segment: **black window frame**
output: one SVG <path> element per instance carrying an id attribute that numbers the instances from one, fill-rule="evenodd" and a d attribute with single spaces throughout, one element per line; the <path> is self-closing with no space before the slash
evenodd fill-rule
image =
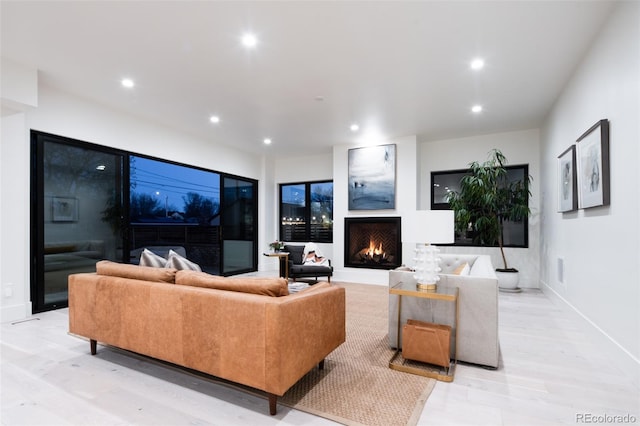
<path id="1" fill-rule="evenodd" d="M 459 181 L 465 175 L 469 173 L 470 169 L 454 169 L 456 170 L 433 171 L 431 173 L 430 198 L 432 210 L 449 210 L 450 206 L 448 202 L 436 202 L 436 191 L 437 177 L 449 177 L 448 181 L 455 180 Z M 524 218 L 523 220 L 514 224 L 522 230 L 518 232 L 522 235 L 523 244 L 517 244 L 505 243 L 503 247 L 522 248 L 529 248 L 528 218 Z M 440 245 L 477 247 L 498 247 L 498 244 L 492 245 L 479 245 L 462 238 L 456 232 L 455 242 L 451 244 L 442 244 Z M 522 176 L 529 176 L 529 164 L 513 165 L 505 166 L 508 172 L 513 171 L 522 170 Z M 459 175 L 459 179 L 455 179 L 455 175 Z"/>
<path id="2" fill-rule="evenodd" d="M 306 181 L 280 183 L 278 191 L 279 201 L 279 213 L 278 217 L 279 225 L 279 241 L 297 242 L 333 243 L 333 194 L 331 200 L 331 227 L 327 238 L 312 238 L 313 234 L 311 228 L 311 187 L 315 184 L 325 184 L 330 183 L 332 186 L 332 195 L 333 193 L 333 179 L 326 180 Z M 301 236 L 295 236 L 293 232 L 287 233 L 284 228 L 283 217 L 283 189 L 288 186 L 296 186 L 304 185 L 305 191 L 304 220 L 305 225 L 303 235 Z M 286 237 L 288 233 L 290 238 Z"/>

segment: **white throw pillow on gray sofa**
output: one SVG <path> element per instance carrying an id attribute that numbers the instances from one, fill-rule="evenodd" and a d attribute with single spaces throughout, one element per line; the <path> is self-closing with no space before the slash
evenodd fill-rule
<path id="1" fill-rule="evenodd" d="M 141 252 L 139 265 L 142 266 L 164 268 L 171 268 L 179 270 L 192 270 L 200 272 L 202 271 L 199 265 L 187 259 L 175 251 L 171 249 L 169 251 L 166 259 L 146 248 Z"/>
<path id="2" fill-rule="evenodd" d="M 165 267 L 167 261 L 164 257 L 160 256 L 145 248 L 140 256 L 140 260 L 139 265 L 141 266 L 154 267 L 161 267 L 159 268 Z"/>
<path id="3" fill-rule="evenodd" d="M 183 257 L 171 249 L 169 252 L 168 259 L 165 266 L 167 268 L 172 268 L 180 270 L 192 270 L 202 272 L 202 271 L 199 265 Z"/>

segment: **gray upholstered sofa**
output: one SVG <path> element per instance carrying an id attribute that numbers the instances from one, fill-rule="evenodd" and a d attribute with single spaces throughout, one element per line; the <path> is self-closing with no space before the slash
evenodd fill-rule
<path id="1" fill-rule="evenodd" d="M 498 283 L 494 268 L 489 255 L 470 255 L 440 254 L 442 270 L 438 286 L 455 286 L 459 288 L 458 360 L 470 363 L 496 368 L 499 364 L 498 314 Z M 402 308 L 402 324 L 408 319 L 413 319 L 430 322 L 451 324 L 454 317 L 454 305 L 450 303 L 404 296 Z M 398 295 L 389 294 L 389 342 L 391 347 L 396 347 L 397 341 Z M 410 271 L 391 270 L 389 274 L 389 287 L 401 281 L 415 282 L 414 273 Z M 455 275 L 454 271 L 466 263 L 470 264 L 469 273 L 464 275 Z M 452 341 L 451 349 L 452 359 L 455 348 Z"/>

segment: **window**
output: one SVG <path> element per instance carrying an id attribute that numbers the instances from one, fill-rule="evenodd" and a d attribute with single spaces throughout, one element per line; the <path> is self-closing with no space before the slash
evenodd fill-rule
<path id="1" fill-rule="evenodd" d="M 333 181 L 321 181 L 319 182 L 306 182 L 286 184 L 280 184 L 280 240 L 298 242 L 332 242 L 333 228 Z"/>
<path id="2" fill-rule="evenodd" d="M 208 224 L 215 221 L 219 221 L 220 203 L 220 175 L 214 172 L 152 158 L 130 155 L 130 213 L 131 223 Z"/>
<path id="3" fill-rule="evenodd" d="M 449 205 L 447 201 L 447 193 L 458 190 L 461 178 L 469 171 L 465 169 L 447 171 L 431 172 L 431 209 L 449 209 Z M 503 239 L 505 247 L 513 247 L 528 248 L 528 219 L 516 222 L 505 221 L 503 227 Z M 508 177 L 513 181 L 524 179 L 528 174 L 528 165 L 515 165 L 506 167 Z M 463 234 L 456 233 L 454 245 L 461 246 L 473 246 L 473 235 L 471 230 Z"/>
<path id="4" fill-rule="evenodd" d="M 130 225 L 130 261 L 135 263 L 139 259 L 141 251 L 146 247 L 183 247 L 188 258 L 199 265 L 205 272 L 219 273 L 220 267 L 219 257 L 220 195 L 220 174 L 210 171 L 159 159 L 136 155 L 129 155 L 130 195 L 129 209 Z"/>
<path id="5" fill-rule="evenodd" d="M 184 248 L 188 258 L 196 263 L 206 272 L 225 275 L 256 270 L 257 266 L 256 248 L 257 234 L 257 181 L 151 157 L 130 155 L 130 231 L 131 261 L 138 260 L 140 251 L 149 246 L 171 247 L 176 246 Z"/>

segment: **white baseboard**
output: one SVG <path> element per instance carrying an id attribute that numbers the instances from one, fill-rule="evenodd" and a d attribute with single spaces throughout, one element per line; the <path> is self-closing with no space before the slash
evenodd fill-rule
<path id="1" fill-rule="evenodd" d="M 0 307 L 0 320 L 2 323 L 15 321 L 22 320 L 30 316 L 32 311 L 30 302 L 27 303 L 4 306 Z"/>
<path id="2" fill-rule="evenodd" d="M 637 358 L 621 345 L 578 309 L 544 282 L 541 282 L 541 289 L 545 295 L 557 302 L 562 303 L 582 318 L 585 322 L 585 329 L 590 332 L 590 336 L 612 356 L 612 364 L 619 365 L 620 369 L 627 372 L 634 385 L 640 389 L 640 360 Z"/>

